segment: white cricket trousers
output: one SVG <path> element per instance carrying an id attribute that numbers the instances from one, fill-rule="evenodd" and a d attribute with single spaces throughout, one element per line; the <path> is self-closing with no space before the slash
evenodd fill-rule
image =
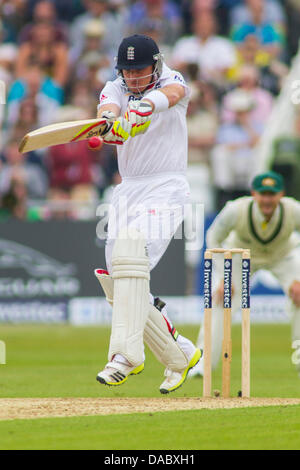
<path id="1" fill-rule="evenodd" d="M 185 177 L 183 174 L 169 173 L 156 175 L 124 178 L 121 184 L 116 187 L 113 193 L 109 214 L 108 229 L 108 235 L 106 245 L 106 262 L 108 271 L 111 273 L 111 260 L 112 252 L 115 240 L 120 229 L 127 226 L 131 226 L 143 233 L 146 239 L 150 265 L 150 271 L 155 267 L 165 252 L 177 229 L 183 221 L 184 211 L 184 206 L 189 200 L 190 193 L 189 186 Z"/>
<path id="2" fill-rule="evenodd" d="M 111 274 L 111 260 L 114 243 L 119 230 L 123 227 L 130 226 L 135 228 L 144 234 L 147 244 L 150 266 L 150 271 L 155 267 L 165 252 L 171 240 L 184 218 L 184 206 L 189 202 L 190 190 L 188 183 L 184 174 L 176 173 L 166 173 L 157 175 L 123 178 L 122 182 L 114 190 L 111 203 L 108 225 L 108 235 L 106 245 L 106 258 L 107 270 Z M 191 341 L 179 334 L 177 340 L 178 344 L 188 357 L 193 354 L 195 349 Z M 171 326 L 172 324 L 168 317 L 166 306 L 161 311 Z M 150 293 L 150 301 L 153 305 L 153 297 Z"/>

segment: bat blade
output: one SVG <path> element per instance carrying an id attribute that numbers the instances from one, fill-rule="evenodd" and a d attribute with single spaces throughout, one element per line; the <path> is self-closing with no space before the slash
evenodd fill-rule
<path id="1" fill-rule="evenodd" d="M 23 153 L 43 148 L 72 142 L 76 142 L 87 139 L 94 136 L 103 136 L 110 130 L 111 124 L 107 119 L 102 118 L 100 119 L 96 119 L 66 122 L 53 124 L 40 128 L 25 135 L 20 144 L 19 151 Z"/>

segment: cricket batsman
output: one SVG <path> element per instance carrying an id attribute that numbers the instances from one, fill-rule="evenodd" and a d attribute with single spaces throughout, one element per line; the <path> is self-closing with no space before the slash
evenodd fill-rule
<path id="1" fill-rule="evenodd" d="M 160 393 L 169 393 L 182 385 L 189 371 L 200 359 L 202 352 L 177 332 L 168 318 L 164 302 L 158 298 L 153 299 L 149 289 L 150 273 L 164 254 L 170 241 L 183 219 L 183 208 L 189 199 L 189 188 L 185 175 L 187 163 L 187 139 L 186 114 L 189 98 L 189 90 L 181 75 L 167 67 L 156 43 L 148 36 L 134 35 L 123 39 L 119 47 L 116 66 L 118 78 L 107 83 L 101 93 L 97 117 L 110 119 L 111 128 L 104 138 L 104 143 L 117 146 L 118 166 L 122 181 L 114 190 L 109 216 L 106 250 L 107 271 L 97 269 L 95 273 L 113 309 L 111 333 L 107 364 L 96 378 L 102 384 L 117 386 L 123 384 L 131 374 L 139 374 L 144 368 L 144 341 L 165 368 L 165 379 L 160 386 Z"/>
<path id="2" fill-rule="evenodd" d="M 214 248 L 220 247 L 229 248 L 249 248 L 251 252 L 251 275 L 261 269 L 267 270 L 275 276 L 289 299 L 289 310 L 292 327 L 292 341 L 300 340 L 300 233 L 300 203 L 292 198 L 284 197 L 284 186 L 282 176 L 274 171 L 258 175 L 253 179 L 251 197 L 244 197 L 228 202 L 215 219 L 207 234 L 207 248 Z M 212 316 L 212 368 L 216 368 L 221 354 L 223 335 L 223 282 L 222 263 L 217 263 L 216 272 L 216 280 L 213 297 L 214 305 Z M 241 288 L 241 267 L 238 255 L 234 255 L 233 260 L 234 265 L 232 282 L 233 290 L 232 311 L 236 312 L 240 308 Z M 203 375 L 203 360 L 192 370 L 192 375 Z M 204 328 L 202 327 L 199 333 L 197 344 L 200 348 L 204 341 Z"/>

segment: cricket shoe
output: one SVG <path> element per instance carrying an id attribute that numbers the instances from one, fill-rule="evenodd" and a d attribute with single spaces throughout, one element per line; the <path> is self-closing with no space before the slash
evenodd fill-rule
<path id="1" fill-rule="evenodd" d="M 144 363 L 138 366 L 133 366 L 121 363 L 122 362 L 113 361 L 108 363 L 105 367 L 103 371 L 99 372 L 96 378 L 96 380 L 103 384 L 110 386 L 116 386 L 121 385 L 127 380 L 130 375 L 135 375 L 139 374 L 143 371 L 144 367 Z"/>
<path id="2" fill-rule="evenodd" d="M 188 378 L 195 378 L 193 377 L 199 378 L 203 377 L 204 372 L 203 369 L 203 360 L 201 360 L 189 371 Z"/>
<path id="3" fill-rule="evenodd" d="M 198 362 L 203 355 L 203 351 L 197 348 L 191 358 L 188 365 L 184 371 L 180 372 L 176 372 L 166 368 L 164 374 L 166 378 L 160 387 L 160 392 L 163 394 L 167 394 L 176 390 L 181 387 L 185 380 L 189 372 Z"/>

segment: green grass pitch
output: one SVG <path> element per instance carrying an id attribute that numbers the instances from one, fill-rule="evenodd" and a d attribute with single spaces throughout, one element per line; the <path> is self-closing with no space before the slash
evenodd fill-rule
<path id="1" fill-rule="evenodd" d="M 122 415 L 35 419 L 0 421 L 0 449 L 166 449 L 300 449 L 300 406 L 278 406 L 259 408 L 160 412 Z M 5 341 L 7 349 L 7 365 L 0 365 L 0 398 L 33 397 L 159 397 L 159 386 L 163 379 L 163 369 L 148 350 L 144 373 L 136 377 L 130 377 L 126 383 L 118 388 L 108 388 L 96 382 L 95 377 L 106 361 L 109 333 L 109 329 L 97 327 L 81 328 L 65 326 L 0 325 L 0 340 Z M 253 325 L 251 331 L 251 395 L 257 397 L 287 397 L 300 398 L 300 380 L 291 361 L 290 327 L 286 325 Z M 231 389 L 235 397 L 240 387 L 240 327 L 233 326 L 233 353 Z M 202 379 L 188 379 L 182 388 L 169 397 L 196 397 L 202 395 Z M 181 333 L 195 341 L 197 334 L 197 327 L 187 326 L 179 329 Z M 221 389 L 221 366 L 214 374 L 213 388 Z"/>

